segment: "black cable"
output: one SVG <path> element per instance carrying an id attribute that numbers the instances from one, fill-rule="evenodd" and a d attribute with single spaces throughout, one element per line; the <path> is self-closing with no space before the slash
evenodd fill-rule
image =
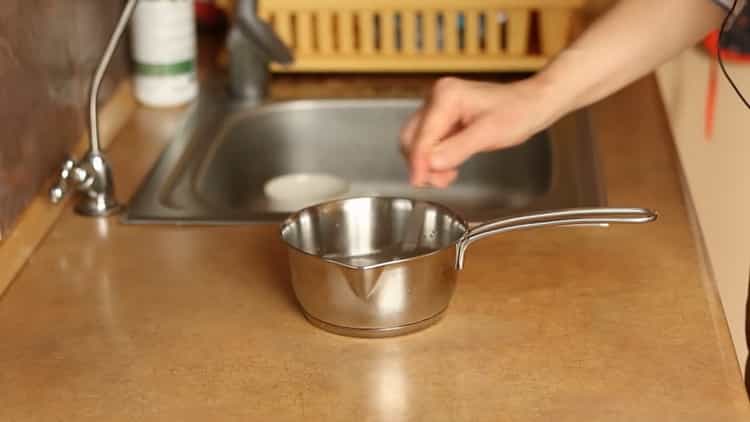
<path id="1" fill-rule="evenodd" d="M 729 12 L 724 19 L 720 29 L 718 42 L 717 49 L 717 56 L 720 67 L 724 75 L 734 90 L 745 105 L 746 107 L 750 108 L 750 104 L 745 98 L 740 91 L 726 70 L 723 62 L 721 54 L 722 44 L 722 38 L 726 29 L 726 26 L 729 20 L 734 14 L 735 10 L 738 0 L 734 0 Z"/>

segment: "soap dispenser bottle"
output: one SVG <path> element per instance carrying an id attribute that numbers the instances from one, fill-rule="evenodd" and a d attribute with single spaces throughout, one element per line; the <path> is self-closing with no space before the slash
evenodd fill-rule
<path id="1" fill-rule="evenodd" d="M 168 107 L 181 105 L 189 102 L 195 98 L 198 92 L 197 69 L 197 50 L 195 13 L 193 0 L 139 0 L 132 17 L 131 36 L 131 51 L 134 64 L 134 94 L 138 101 L 146 106 L 157 107 Z"/>

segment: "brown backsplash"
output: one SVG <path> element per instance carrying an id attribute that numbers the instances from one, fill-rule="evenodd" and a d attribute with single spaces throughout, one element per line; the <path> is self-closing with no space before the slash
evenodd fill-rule
<path id="1" fill-rule="evenodd" d="M 85 111 L 87 106 L 88 86 L 93 71 L 106 44 L 123 5 L 122 0 L 0 0 L 0 239 L 5 237 L 19 215 L 55 172 L 66 154 L 81 138 L 86 129 Z M 128 71 L 127 40 L 123 40 L 104 80 L 99 101 L 104 101 Z"/>

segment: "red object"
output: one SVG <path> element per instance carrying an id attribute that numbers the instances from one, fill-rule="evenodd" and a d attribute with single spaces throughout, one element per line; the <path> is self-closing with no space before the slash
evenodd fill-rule
<path id="1" fill-rule="evenodd" d="M 226 17 L 223 11 L 214 4 L 213 0 L 195 0 L 194 3 L 196 19 L 199 26 L 206 28 L 222 28 L 226 21 Z"/>
<path id="2" fill-rule="evenodd" d="M 710 61 L 709 76 L 709 80 L 708 84 L 704 122 L 704 134 L 706 141 L 710 141 L 712 137 L 714 122 L 715 106 L 717 91 L 717 65 L 716 61 L 712 60 Z"/>
<path id="3" fill-rule="evenodd" d="M 712 59 L 717 56 L 719 46 L 719 31 L 714 31 L 704 38 L 703 44 L 704 48 L 708 51 L 712 58 L 710 62 L 709 77 L 706 102 L 704 128 L 704 134 L 706 141 L 710 141 L 713 133 L 718 77 L 718 70 L 717 61 Z M 746 63 L 750 63 L 750 54 L 736 52 L 731 50 L 721 49 L 721 57 L 724 62 Z"/>
<path id="4" fill-rule="evenodd" d="M 748 63 L 750 62 L 750 53 L 741 53 L 730 50 L 722 49 L 721 54 L 722 60 L 729 62 Z M 714 31 L 704 38 L 703 44 L 705 49 L 715 58 L 719 43 L 719 32 L 718 31 Z"/>

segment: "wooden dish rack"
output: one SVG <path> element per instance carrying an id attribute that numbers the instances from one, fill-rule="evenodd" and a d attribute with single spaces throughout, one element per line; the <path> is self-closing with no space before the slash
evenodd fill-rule
<path id="1" fill-rule="evenodd" d="M 569 43 L 573 34 L 573 23 L 577 13 L 585 4 L 587 0 L 446 0 L 429 2 L 422 0 L 370 0 L 366 1 L 316 0 L 258 0 L 258 14 L 271 25 L 284 42 L 295 51 L 295 63 L 289 66 L 273 65 L 272 70 L 278 72 L 462 72 L 533 71 L 538 69 Z"/>

